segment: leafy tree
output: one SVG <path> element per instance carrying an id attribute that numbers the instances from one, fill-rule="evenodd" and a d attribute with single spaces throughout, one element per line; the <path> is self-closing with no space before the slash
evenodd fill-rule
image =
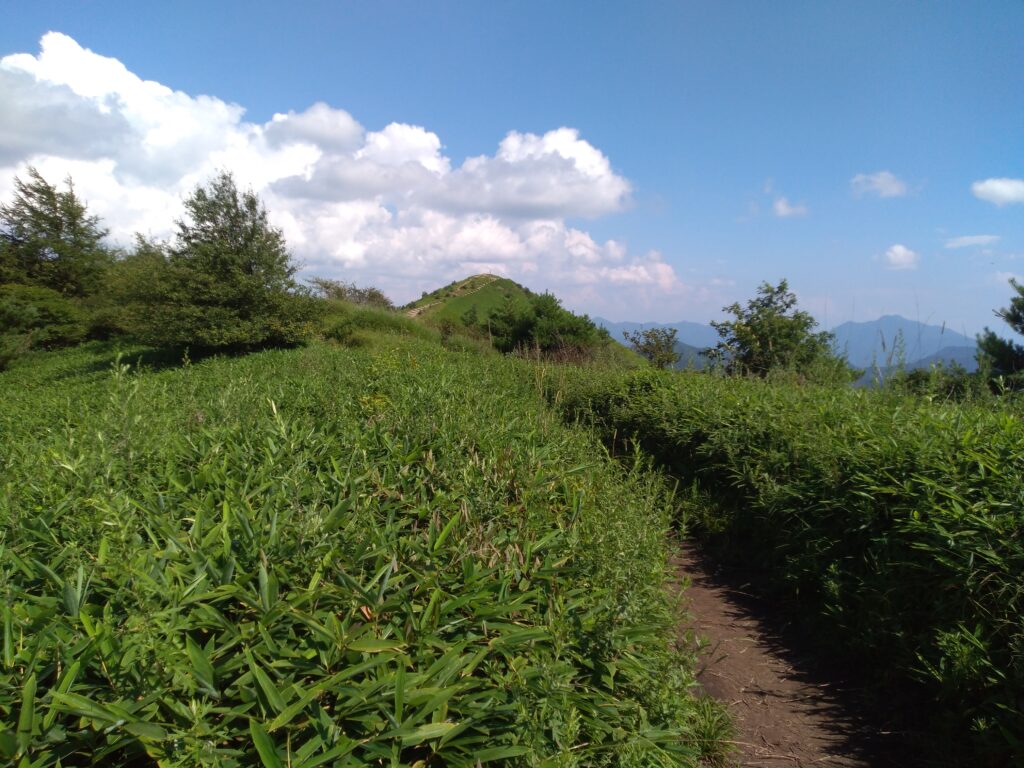
<path id="1" fill-rule="evenodd" d="M 711 322 L 722 340 L 705 354 L 721 366 L 730 374 L 765 376 L 771 371 L 783 369 L 807 376 L 850 379 L 853 370 L 833 352 L 834 336 L 829 332 L 815 331 L 817 323 L 810 314 L 796 308 L 796 295 L 789 291 L 787 280 L 782 280 L 776 287 L 764 282 L 759 286 L 756 297 L 748 301 L 745 307 L 736 302 L 723 310 L 733 316 L 734 320 Z"/>
<path id="2" fill-rule="evenodd" d="M 31 284 L 53 289 L 64 295 L 79 297 L 94 293 L 100 289 L 104 273 L 112 260 L 111 253 L 101 244 L 108 231 L 101 227 L 97 216 L 88 214 L 85 203 L 76 194 L 72 180 L 68 177 L 63 191 L 48 183 L 34 167 L 29 167 L 27 181 L 16 177 L 13 202 L 0 205 L 0 282 Z"/>
<path id="3" fill-rule="evenodd" d="M 997 375 L 1010 375 L 1024 371 L 1024 347 L 1013 341 L 1002 339 L 986 327 L 977 339 L 979 354 L 987 359 L 990 364 L 992 372 Z M 1003 320 L 1018 334 L 1024 334 L 1024 287 L 1011 277 L 1009 283 L 1017 294 L 1010 299 L 1010 306 L 995 311 L 995 315 Z"/>
<path id="4" fill-rule="evenodd" d="M 166 256 L 152 260 L 156 268 L 141 281 L 135 279 L 132 292 L 136 307 L 133 326 L 141 340 L 160 346 L 209 349 L 240 348 L 295 344 L 309 334 L 314 310 L 313 299 L 301 291 L 292 277 L 297 269 L 286 248 L 282 231 L 269 225 L 265 207 L 253 191 L 239 192 L 231 173 L 221 172 L 206 186 L 199 185 L 185 202 L 186 217 L 178 222 L 176 237 Z"/>
<path id="5" fill-rule="evenodd" d="M 680 356 L 675 350 L 677 330 L 673 328 L 651 328 L 633 332 L 624 332 L 625 339 L 637 353 L 646 358 L 654 368 L 663 369 L 674 366 L 679 360 Z"/>

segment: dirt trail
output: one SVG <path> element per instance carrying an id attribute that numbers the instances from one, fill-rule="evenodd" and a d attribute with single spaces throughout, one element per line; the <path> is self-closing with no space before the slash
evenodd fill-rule
<path id="1" fill-rule="evenodd" d="M 765 618 L 765 605 L 742 589 L 746 586 L 723 576 L 689 544 L 680 545 L 673 561 L 681 584 L 684 577 L 691 579 L 686 595 L 691 624 L 680 631 L 692 643 L 692 634 L 706 641 L 698 668 L 698 679 L 708 694 L 728 704 L 736 729 L 734 762 L 744 768 L 771 766 L 857 768 L 909 765 L 905 755 L 898 757 L 899 737 L 857 716 L 856 689 L 815 666 L 776 631 Z"/>

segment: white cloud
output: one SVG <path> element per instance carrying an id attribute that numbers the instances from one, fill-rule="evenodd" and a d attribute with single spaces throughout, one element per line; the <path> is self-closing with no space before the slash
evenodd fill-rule
<path id="1" fill-rule="evenodd" d="M 994 244 L 1000 240 L 1000 236 L 994 235 L 973 235 L 971 236 L 964 236 L 948 239 L 945 244 L 945 248 L 950 249 L 957 249 L 961 248 L 982 246 Z"/>
<path id="2" fill-rule="evenodd" d="M 887 249 L 883 257 L 885 263 L 888 269 L 893 270 L 912 270 L 917 268 L 920 259 L 919 254 L 903 245 L 899 244 L 895 244 Z"/>
<path id="3" fill-rule="evenodd" d="M 50 32 L 42 38 L 39 54 L 13 54 L 0 61 L 0 195 L 8 195 L 12 178 L 32 163 L 51 181 L 71 175 L 91 210 L 101 215 L 117 241 L 127 245 L 134 230 L 158 237 L 169 237 L 185 196 L 219 169 L 232 170 L 242 185 L 251 185 L 266 201 L 272 221 L 283 229 L 289 246 L 311 273 L 379 284 L 401 301 L 473 271 L 499 271 L 512 277 L 529 276 L 532 285 L 590 301 L 596 286 L 617 286 L 625 302 L 683 291 L 673 269 L 658 253 L 630 254 L 622 242 L 594 240 L 588 232 L 569 225 L 566 219 L 598 217 L 625 209 L 630 202 L 631 184 L 613 170 L 608 158 L 572 128 L 562 127 L 540 134 L 509 131 L 492 153 L 455 163 L 445 153 L 441 137 L 422 126 L 393 122 L 378 130 L 367 130 L 349 112 L 318 101 L 305 110 L 279 113 L 266 123 L 247 122 L 244 108 L 209 95 L 190 95 L 135 75 L 115 59 L 95 54 L 64 34 Z"/>
<path id="4" fill-rule="evenodd" d="M 974 195 L 978 198 L 999 206 L 1016 203 L 1024 203 L 1024 179 L 998 178 L 992 178 L 981 181 L 974 182 L 971 188 Z"/>
<path id="5" fill-rule="evenodd" d="M 1016 273 L 1007 271 L 1001 271 L 994 273 L 994 280 L 999 283 L 1005 285 L 1011 280 L 1013 280 L 1019 283 L 1024 283 L 1024 278 L 1020 275 Z"/>
<path id="6" fill-rule="evenodd" d="M 888 170 L 884 170 L 870 174 L 857 174 L 851 179 L 850 184 L 855 195 L 860 196 L 867 194 L 874 194 L 882 198 L 901 197 L 907 194 L 907 184 Z"/>
<path id="7" fill-rule="evenodd" d="M 775 199 L 773 205 L 773 210 L 775 215 L 780 218 L 801 217 L 807 215 L 809 209 L 803 204 L 791 204 L 786 197 L 780 196 Z"/>
<path id="8" fill-rule="evenodd" d="M 286 114 L 276 113 L 265 129 L 265 134 L 270 144 L 307 143 L 327 151 L 345 151 L 357 149 L 363 144 L 364 129 L 346 110 L 335 109 L 322 102 L 317 102 L 302 113 L 290 111 Z"/>

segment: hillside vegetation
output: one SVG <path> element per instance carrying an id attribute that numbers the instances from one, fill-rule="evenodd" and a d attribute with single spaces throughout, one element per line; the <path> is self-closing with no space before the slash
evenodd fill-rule
<path id="1" fill-rule="evenodd" d="M 692 661 L 672 650 L 674 617 L 666 593 L 666 534 L 674 509 L 661 481 L 640 463 L 620 469 L 585 431 L 561 426 L 539 399 L 532 367 L 517 359 L 445 351 L 424 337 L 361 327 L 358 348 L 325 345 L 151 368 L 161 360 L 141 348 L 116 357 L 112 345 L 93 343 L 68 352 L 34 353 L 1 376 L 0 584 L 4 593 L 0 669 L 0 753 L 5 763 L 29 766 L 85 765 L 442 766 L 682 766 L 715 757 L 721 733 L 716 708 L 692 698 Z"/>
<path id="2" fill-rule="evenodd" d="M 1024 471 L 1024 429 L 1013 397 L 947 405 L 928 397 L 708 375 L 579 371 L 565 368 L 549 378 L 549 398 L 569 418 L 593 425 L 609 444 L 641 449 L 694 491 L 686 522 L 750 567 L 814 627 L 822 647 L 847 665 L 855 661 L 891 694 L 919 685 L 933 709 L 914 714 L 933 739 L 956 733 L 951 744 L 977 764 L 1002 765 L 1024 757 Z"/>
<path id="3" fill-rule="evenodd" d="M 477 317 L 482 319 L 503 307 L 509 301 L 520 310 L 527 306 L 532 293 L 514 281 L 489 274 L 479 274 L 452 283 L 425 295 L 405 308 L 409 314 L 438 321 L 445 320 L 461 324 L 466 313 L 475 313 Z"/>

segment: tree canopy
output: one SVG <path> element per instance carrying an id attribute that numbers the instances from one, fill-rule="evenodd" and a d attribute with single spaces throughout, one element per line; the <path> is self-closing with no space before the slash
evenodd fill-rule
<path id="1" fill-rule="evenodd" d="M 828 377 L 849 378 L 850 370 L 846 363 L 833 352 L 834 336 L 828 332 L 815 330 L 817 322 L 810 314 L 797 308 L 797 298 L 789 289 L 788 282 L 783 278 L 776 287 L 764 281 L 758 288 L 757 295 L 743 306 L 736 302 L 722 309 L 734 319 L 711 323 L 722 340 L 706 354 L 730 374 L 765 376 L 771 371 L 784 369 L 805 375 L 827 372 Z"/>
<path id="2" fill-rule="evenodd" d="M 661 369 L 672 367 L 680 360 L 680 354 L 675 350 L 677 333 L 676 328 L 650 328 L 632 332 L 626 331 L 624 335 L 625 339 L 637 353 L 647 359 L 652 366 Z"/>
<path id="3" fill-rule="evenodd" d="M 137 301 L 135 332 L 142 340 L 161 346 L 187 346 L 210 349 L 293 344 L 307 335 L 311 309 L 309 302 L 292 277 L 297 269 L 287 250 L 282 232 L 269 224 L 265 207 L 253 191 L 239 192 L 231 173 L 221 172 L 207 186 L 199 185 L 185 202 L 186 216 L 177 222 L 176 238 L 154 272 L 134 287 Z"/>
<path id="4" fill-rule="evenodd" d="M 100 226 L 98 216 L 89 214 L 85 203 L 78 197 L 70 176 L 65 181 L 65 190 L 60 190 L 45 180 L 38 170 L 29 166 L 27 180 L 16 177 L 13 201 L 0 205 L 0 283 L 14 283 L 47 287 L 67 296 L 81 297 L 95 292 L 100 288 L 104 272 L 112 262 L 112 254 L 101 244 L 108 231 Z"/>

